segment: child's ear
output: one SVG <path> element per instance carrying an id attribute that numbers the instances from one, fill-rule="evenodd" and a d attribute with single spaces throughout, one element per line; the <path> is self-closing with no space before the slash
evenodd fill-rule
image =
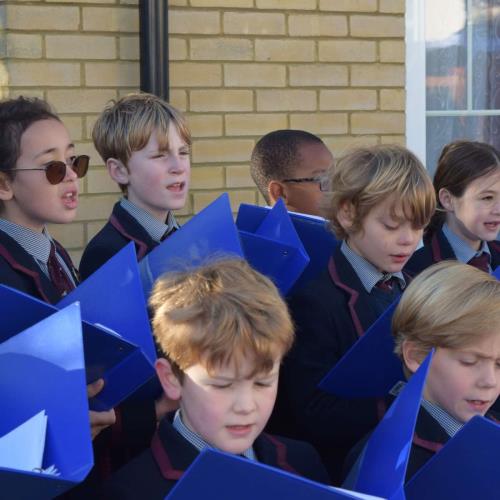
<path id="1" fill-rule="evenodd" d="M 282 183 L 278 181 L 272 180 L 268 185 L 268 189 L 269 197 L 271 201 L 271 205 L 274 205 L 281 198 L 283 199 L 286 205 L 286 192 Z"/>
<path id="2" fill-rule="evenodd" d="M 445 188 L 441 188 L 438 193 L 439 202 L 441 203 L 442 207 L 448 211 L 453 211 L 453 197 L 449 191 Z"/>
<path id="3" fill-rule="evenodd" d="M 182 389 L 182 385 L 180 381 L 173 371 L 171 363 L 167 359 L 163 358 L 158 358 L 155 363 L 155 367 L 157 375 L 164 391 L 167 396 L 172 400 L 179 400 L 181 397 Z"/>
<path id="4" fill-rule="evenodd" d="M 117 183 L 123 185 L 129 185 L 129 173 L 127 168 L 120 160 L 113 158 L 109 158 L 106 162 L 106 166 L 108 170 L 110 177 Z"/>
<path id="5" fill-rule="evenodd" d="M 336 215 L 338 221 L 344 230 L 347 232 L 351 229 L 355 216 L 355 209 L 351 202 L 346 201 L 341 204 L 338 211 Z"/>
<path id="6" fill-rule="evenodd" d="M 410 372 L 415 373 L 418 369 L 423 361 L 425 357 L 421 347 L 417 346 L 413 341 L 408 340 L 404 340 L 402 344 L 402 354 L 404 363 Z"/>
<path id="7" fill-rule="evenodd" d="M 8 175 L 4 172 L 0 172 L 0 201 L 8 201 L 12 199 L 14 195 L 12 188 L 12 182 Z"/>

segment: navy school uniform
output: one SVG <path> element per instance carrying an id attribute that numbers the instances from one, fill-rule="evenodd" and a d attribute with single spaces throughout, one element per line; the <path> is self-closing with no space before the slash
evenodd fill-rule
<path id="1" fill-rule="evenodd" d="M 442 228 L 433 234 L 429 242 L 415 252 L 405 267 L 405 271 L 412 276 L 415 276 L 428 267 L 443 260 L 457 260 L 457 257 L 450 243 L 443 232 Z M 500 264 L 500 244 L 496 241 L 487 242 L 491 257 L 491 267 L 494 271 Z"/>
<path id="2" fill-rule="evenodd" d="M 199 453 L 198 449 L 179 433 L 172 425 L 173 414 L 169 414 L 161 421 L 158 431 L 154 436 L 151 448 L 133 460 L 114 475 L 105 487 L 101 497 L 110 500 L 136 500 L 142 498 L 150 500 L 163 500 Z M 317 453 L 309 444 L 289 439 L 273 436 L 263 433 L 255 441 L 253 447 L 257 460 L 261 463 L 282 469 L 288 472 L 294 473 L 315 481 L 324 483 L 328 483 L 328 476 Z M 221 480 L 224 480 L 224 471 L 221 470 Z"/>
<path id="3" fill-rule="evenodd" d="M 316 387 L 332 367 L 370 326 L 400 292 L 399 286 L 395 286 L 395 296 L 390 297 L 387 304 L 381 303 L 378 296 L 379 290 L 373 289 L 373 293 L 368 293 L 354 269 L 338 246 L 326 271 L 290 298 L 289 305 L 296 328 L 296 341 L 282 367 L 278 397 L 270 428 L 274 432 L 306 440 L 313 444 L 319 452 L 334 484 L 338 484 L 341 476 L 342 465 L 349 450 L 368 432 L 373 429 L 385 412 L 385 402 L 374 399 L 343 399 L 327 393 Z"/>
<path id="4" fill-rule="evenodd" d="M 33 256 L 29 253 L 13 238 L 0 229 L 0 283 L 21 291 L 48 303 L 55 304 L 61 299 L 61 295 L 52 283 L 49 278 L 42 270 Z M 76 285 L 78 282 L 78 273 L 71 260 L 70 256 L 62 246 L 57 241 L 53 240 L 56 246 L 57 253 L 63 260 L 68 270 L 70 271 L 72 280 Z"/>

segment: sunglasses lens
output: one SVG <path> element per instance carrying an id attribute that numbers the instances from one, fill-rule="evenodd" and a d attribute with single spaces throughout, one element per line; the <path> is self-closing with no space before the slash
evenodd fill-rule
<path id="1" fill-rule="evenodd" d="M 45 171 L 47 180 L 54 185 L 59 184 L 64 179 L 66 172 L 66 163 L 58 161 L 53 161 L 46 165 Z"/>
<path id="2" fill-rule="evenodd" d="M 82 155 L 75 157 L 72 167 L 78 178 L 83 178 L 86 174 L 88 169 L 89 163 L 89 156 L 85 155 Z"/>

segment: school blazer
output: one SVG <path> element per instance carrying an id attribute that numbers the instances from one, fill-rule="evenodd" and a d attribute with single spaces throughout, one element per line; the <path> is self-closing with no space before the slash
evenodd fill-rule
<path id="1" fill-rule="evenodd" d="M 186 470 L 199 454 L 198 450 L 181 435 L 172 425 L 173 413 L 163 419 L 149 449 L 116 473 L 105 487 L 101 497 L 110 500 L 135 500 L 143 498 L 150 500 L 163 500 Z M 297 474 L 318 482 L 328 483 L 328 476 L 316 451 L 306 443 L 265 434 L 261 434 L 254 443 L 254 451 L 259 462 L 293 473 Z M 221 471 L 221 480 L 224 480 L 223 476 L 225 472 Z"/>
<path id="2" fill-rule="evenodd" d="M 416 251 L 405 266 L 405 271 L 413 277 L 428 267 L 443 260 L 457 260 L 456 256 L 450 244 L 441 229 L 440 229 L 433 234 L 430 241 Z M 493 272 L 500 264 L 500 245 L 497 241 L 487 242 L 491 255 L 491 265 Z"/>
<path id="3" fill-rule="evenodd" d="M 86 247 L 82 256 L 79 269 L 82 279 L 85 279 L 98 269 L 114 255 L 118 252 L 132 240 L 134 242 L 138 260 L 140 260 L 154 248 L 159 244 L 151 237 L 139 222 L 120 206 L 120 201 L 114 205 L 112 213 L 108 221 L 105 225 L 90 241 Z"/>
<path id="4" fill-rule="evenodd" d="M 26 293 L 48 303 L 55 304 L 61 299 L 61 296 L 48 277 L 40 268 L 35 259 L 16 241 L 3 231 L 0 231 L 0 283 L 21 291 Z M 65 249 L 58 242 L 54 240 L 57 252 L 63 259 L 66 265 L 72 274 L 73 279 L 77 285 L 79 281 L 78 273 Z"/>

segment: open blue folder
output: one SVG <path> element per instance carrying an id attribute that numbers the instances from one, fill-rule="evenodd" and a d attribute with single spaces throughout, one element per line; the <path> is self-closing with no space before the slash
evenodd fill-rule
<path id="1" fill-rule="evenodd" d="M 0 468 L 0 497 L 11 500 L 48 499 L 60 494 L 84 479 L 94 464 L 88 410 L 80 311 L 78 305 L 74 304 L 52 315 L 0 344 L 0 398 L 1 402 L 0 421 L 0 436 L 7 434 L 42 410 L 46 411 L 48 423 L 43 462 L 43 469 L 53 465 L 58 469 L 59 476 L 15 470 L 4 467 Z M 27 447 L 31 436 L 26 436 Z"/>
<path id="2" fill-rule="evenodd" d="M 500 496 L 500 469 L 498 456 L 500 448 L 500 425 L 478 415 L 469 421 L 440 451 L 419 470 L 407 484 L 405 488 L 407 500 L 440 500 L 444 499 L 463 500 L 477 499 L 486 500 L 497 500 Z"/>
<path id="3" fill-rule="evenodd" d="M 391 325 L 392 317 L 399 301 L 399 298 L 386 310 L 344 355 L 335 365 L 319 384 L 320 388 L 338 396 L 350 398 L 382 397 L 387 395 L 392 387 L 399 381 L 405 380 L 400 359 L 394 353 L 394 341 L 391 332 Z"/>
<path id="4" fill-rule="evenodd" d="M 332 232 L 328 230 L 326 221 L 322 218 L 293 212 L 288 212 L 291 220 L 306 252 L 310 259 L 309 263 L 293 286 L 293 290 L 298 289 L 325 270 L 337 243 L 335 238 Z M 239 231 L 244 231 L 248 233 L 254 233 L 269 213 L 271 208 L 247 204 L 241 204 L 237 215 L 236 224 Z"/>
<path id="5" fill-rule="evenodd" d="M 101 378 L 109 381 L 112 369 L 134 353 L 138 348 L 134 345 L 100 327 L 84 321 L 82 323 L 86 376 L 87 384 Z M 17 290 L 0 285 L 0 315 L 3 319 L 0 331 L 0 342 L 4 341 L 58 311 L 58 308 Z M 113 407 L 121 401 L 120 396 L 113 394 L 108 391 L 104 391 L 91 400 L 93 409 L 108 409 Z"/>
<path id="6" fill-rule="evenodd" d="M 224 193 L 190 220 L 178 230 L 143 258 L 139 263 L 141 279 L 144 290 L 145 296 L 149 296 L 155 280 L 166 272 L 189 269 L 219 258 L 242 258 L 243 254 L 232 214 L 228 194 Z"/>
<path id="7" fill-rule="evenodd" d="M 167 497 L 170 500 L 191 500 L 195 499 L 214 500 L 271 500 L 282 499 L 305 500 L 334 500 L 360 498 L 356 493 L 332 488 L 266 465 L 262 464 L 240 457 L 211 449 L 205 449 L 196 459 L 187 470 Z"/>
<path id="8" fill-rule="evenodd" d="M 272 279 L 283 295 L 287 294 L 308 265 L 310 260 L 293 224 L 282 200 L 279 200 L 271 210 L 267 212 L 254 231 L 239 229 L 239 233 L 245 257 L 252 267 Z"/>
<path id="9" fill-rule="evenodd" d="M 106 373 L 104 390 L 97 396 L 99 401 L 117 400 L 121 401 L 145 384 L 155 376 L 154 363 L 156 359 L 156 353 L 147 311 L 147 307 L 141 284 L 134 246 L 131 242 L 59 302 L 56 306 L 60 308 L 77 301 L 80 303 L 82 318 L 86 321 L 108 328 L 119 334 L 122 338 L 137 347 L 124 360 Z M 151 398 L 152 394 L 144 391 L 144 397 Z"/>

